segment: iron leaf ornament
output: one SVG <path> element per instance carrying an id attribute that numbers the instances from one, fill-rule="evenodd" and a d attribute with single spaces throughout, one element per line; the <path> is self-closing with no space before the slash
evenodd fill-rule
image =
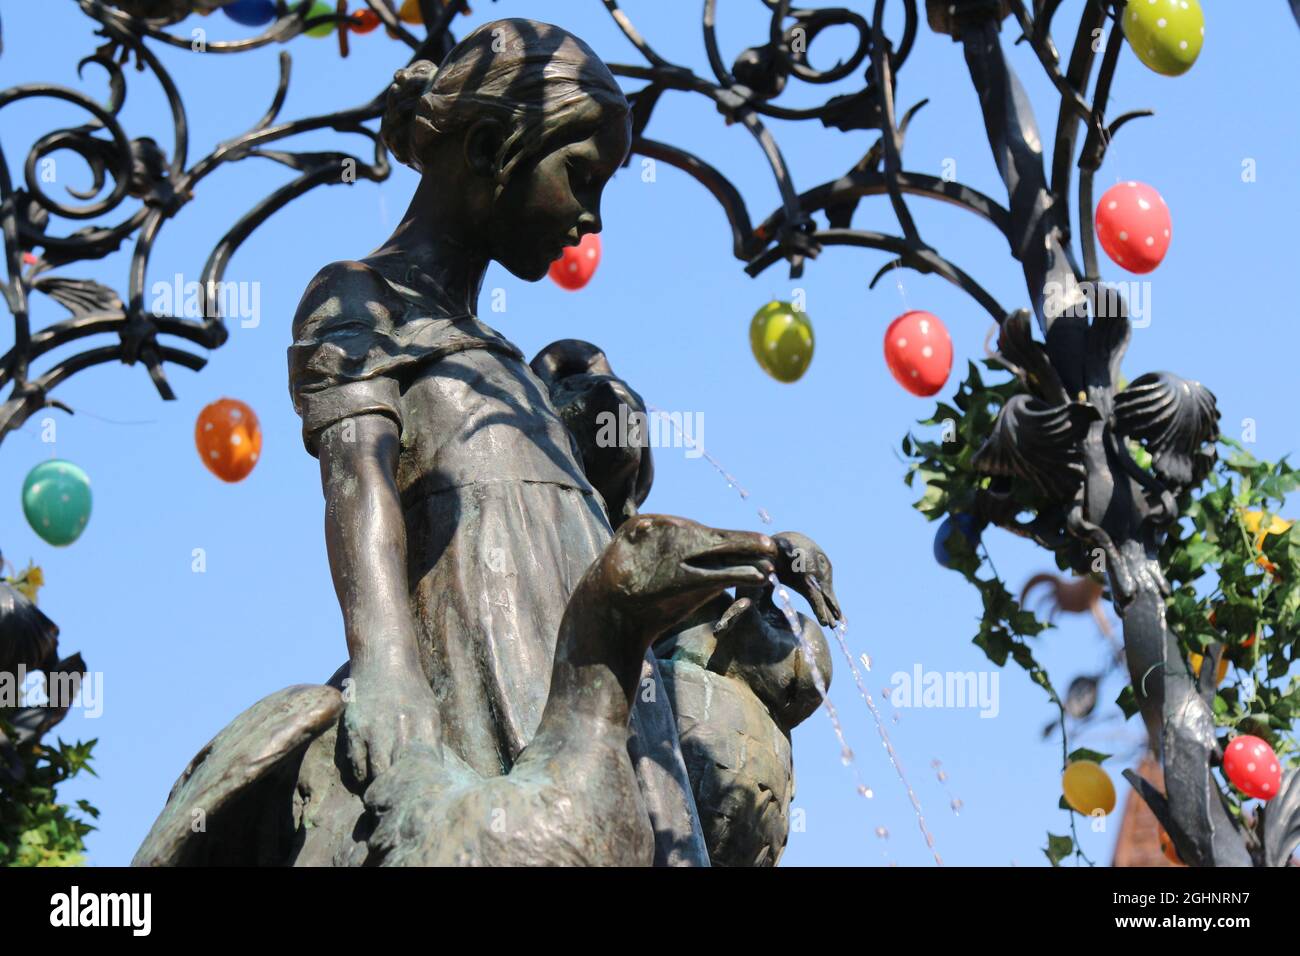
<path id="1" fill-rule="evenodd" d="M 1219 416 L 1214 395 L 1199 382 L 1187 380 L 1168 372 L 1146 373 L 1115 396 L 1114 426 L 1117 433 L 1141 441 L 1152 456 L 1156 475 L 1175 492 L 1198 486 L 1208 474 L 1216 459 L 1215 444 L 1219 437 Z"/>

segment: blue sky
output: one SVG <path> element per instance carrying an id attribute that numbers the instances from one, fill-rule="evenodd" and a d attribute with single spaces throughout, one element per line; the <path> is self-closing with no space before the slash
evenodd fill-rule
<path id="1" fill-rule="evenodd" d="M 988 316 L 943 280 L 906 273 L 866 289 L 884 256 L 864 250 L 827 249 L 796 283 L 779 266 L 752 280 L 740 269 L 720 207 L 691 179 L 661 164 L 652 183 L 633 165 L 606 189 L 603 263 L 580 293 L 519 281 L 494 265 L 484 290 L 504 289 L 506 312 L 482 314 L 530 355 L 558 337 L 584 338 L 604 347 L 616 371 L 659 408 L 703 415 L 705 445 L 752 493 L 743 502 L 704 461 L 661 448 L 648 510 L 684 515 L 719 527 L 803 530 L 831 555 L 854 655 L 871 654 L 869 683 L 945 862 L 966 865 L 1043 865 L 1044 833 L 1069 827 L 1059 799 L 1060 742 L 1040 735 L 1055 710 L 1019 670 L 1001 672 L 996 718 L 965 708 L 892 710 L 880 695 L 896 671 L 988 671 L 974 636 L 979 596 L 931 558 L 932 527 L 911 509 L 897 442 L 933 404 L 904 393 L 888 375 L 880 349 L 885 325 L 907 306 L 937 313 L 953 334 L 957 370 L 981 354 Z M 321 187 L 279 212 L 235 254 L 226 280 L 260 283 L 260 323 L 232 332 L 201 373 L 170 370 L 178 402 L 161 403 L 141 367 L 104 366 L 75 377 L 56 394 L 81 414 L 55 413 L 57 443 L 41 443 L 39 415 L 0 448 L 0 546 L 8 560 L 45 567 L 42 607 L 62 626 L 64 653 L 79 649 L 105 682 L 102 716 L 74 713 L 58 730 L 65 739 L 99 737 L 95 777 L 65 787 L 65 798 L 86 797 L 104 813 L 88 844 L 92 864 L 127 863 L 183 767 L 212 735 L 255 700 L 288 684 L 324 681 L 347 655 L 326 562 L 317 464 L 303 449 L 285 378 L 290 319 L 307 280 L 326 262 L 363 255 L 382 241 L 401 216 L 417 177 L 400 167 L 385 184 Z M 1218 395 L 1225 434 L 1240 438 L 1243 419 L 1256 422 L 1255 454 L 1278 458 L 1300 444 L 1289 384 L 1300 341 L 1294 305 L 1294 249 L 1287 226 L 1300 207 L 1300 130 L 1291 99 L 1300 85 L 1300 32 L 1283 2 L 1206 2 L 1206 48 L 1192 72 L 1175 80 L 1150 73 L 1125 49 L 1113 89 L 1112 114 L 1148 106 L 1157 112 L 1119 134 L 1097 185 L 1137 178 L 1159 188 L 1173 212 L 1173 248 L 1151 280 L 1151 324 L 1134 332 L 1125 373 L 1166 369 L 1203 381 Z M 801 831 L 790 834 L 786 865 L 933 865 L 906 798 L 838 652 L 831 694 L 873 800 L 860 798 L 824 712 L 794 733 Z M 1004 198 L 959 47 L 923 28 L 899 84 L 900 107 L 930 97 L 908 133 L 905 166 L 937 176 L 951 159 L 962 182 Z M 189 108 L 191 162 L 260 118 L 275 86 L 277 48 L 228 58 L 162 50 Z M 196 280 L 211 247 L 247 208 L 290 177 L 284 168 L 254 158 L 217 171 L 159 236 L 148 281 Z M 41 79 L 105 95 L 99 70 L 75 71 L 97 42 L 72 0 L 5 5 L 0 87 Z M 340 61 L 334 40 L 293 40 L 294 74 L 283 118 L 365 103 L 405 61 L 406 48 L 379 32 L 352 38 L 352 57 Z M 726 171 L 760 221 L 779 199 L 755 142 L 698 96 L 668 93 L 647 133 L 695 152 Z M 917 199 L 910 205 L 923 236 L 1011 307 L 1025 304 L 1022 274 L 995 230 L 966 212 Z M 18 501 L 25 472 L 53 454 L 80 464 L 93 479 L 95 509 L 84 537 L 66 549 L 50 548 L 27 528 Z M 193 447 L 193 422 L 201 407 L 222 395 L 243 399 L 257 411 L 265 434 L 262 461 L 242 485 L 224 485 L 204 470 Z M 818 347 L 808 375 L 792 386 L 767 378 L 748 352 L 748 320 L 759 306 L 803 288 Z M 610 62 L 640 62 L 597 0 L 479 2 L 459 29 L 503 15 L 548 18 L 578 33 Z M 775 121 L 771 125 L 801 190 L 847 171 L 876 137 Z M 625 10 L 663 56 L 707 73 L 696 4 L 626 0 Z M 1100 665 L 1106 650 L 1089 619 L 1069 619 L 1034 647 L 1059 687 Z M 0 138 L 15 176 L 33 139 L 85 115 L 44 100 L 3 110 Z M 131 71 L 122 119 L 129 136 L 151 135 L 171 150 L 163 98 L 149 76 Z M 767 20 L 756 2 L 720 4 L 719 38 L 725 60 L 766 37 Z M 987 545 L 1012 589 L 1052 560 L 1000 532 Z M 1049 143 L 1057 100 L 1031 53 L 1022 45 L 1011 52 Z M 1137 723 L 1120 724 L 1112 683 L 1101 695 L 1114 720 L 1070 743 L 1110 751 L 1138 740 Z M 128 252 L 62 271 L 125 290 Z M 854 224 L 896 232 L 886 201 L 864 201 Z M 74 155 L 58 155 L 58 185 L 85 189 L 91 177 Z M 793 84 L 782 103 L 808 106 L 846 88 Z M 364 139 L 300 136 L 296 148 L 367 150 Z M 1084 850 L 1107 863 L 1119 816 L 1106 833 L 1083 832 Z M 811 49 L 813 63 L 829 64 L 847 45 L 831 32 Z M 215 40 L 249 33 L 219 13 L 201 24 Z M 55 321 L 61 307 L 38 300 L 34 323 Z M 1057 22 L 1076 22 L 1081 1 L 1065 3 Z M 206 553 L 206 572 L 192 571 L 194 548 Z M 774 527 L 760 525 L 756 505 L 772 513 Z M 1107 280 L 1131 278 L 1109 265 Z"/>

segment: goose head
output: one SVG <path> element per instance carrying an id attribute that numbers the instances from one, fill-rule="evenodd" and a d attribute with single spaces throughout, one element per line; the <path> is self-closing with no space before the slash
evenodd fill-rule
<path id="1" fill-rule="evenodd" d="M 759 533 L 713 529 L 681 517 L 647 514 L 628 518 L 584 578 L 583 589 L 598 591 L 609 612 L 617 615 L 621 624 L 649 643 L 654 638 L 729 587 L 760 587 L 774 569 L 778 551 L 772 538 Z"/>

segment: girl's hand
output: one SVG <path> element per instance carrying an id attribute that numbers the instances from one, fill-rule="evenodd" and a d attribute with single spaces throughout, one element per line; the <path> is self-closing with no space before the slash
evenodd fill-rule
<path id="1" fill-rule="evenodd" d="M 439 724 L 436 701 L 419 667 L 373 665 L 354 668 L 352 694 L 344 714 L 346 750 L 355 779 L 364 785 L 391 767 L 405 748 L 412 743 L 422 743 L 437 748 Z"/>

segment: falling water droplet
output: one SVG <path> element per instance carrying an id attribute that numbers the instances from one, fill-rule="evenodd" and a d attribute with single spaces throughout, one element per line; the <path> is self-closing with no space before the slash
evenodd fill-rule
<path id="1" fill-rule="evenodd" d="M 841 747 L 841 760 L 847 766 L 853 765 L 854 755 L 847 741 L 836 709 L 829 697 L 826 683 L 813 651 L 804 633 L 797 613 L 791 604 L 788 591 L 780 582 L 775 573 L 770 573 L 768 578 L 780 609 L 791 631 L 799 642 L 801 654 L 809 669 L 815 687 L 820 695 L 822 704 L 829 717 L 834 731 Z M 860 788 L 862 783 L 856 767 L 852 770 Z"/>
<path id="2" fill-rule="evenodd" d="M 900 721 L 900 715 L 896 712 L 891 715 L 892 724 L 893 722 L 896 726 Z"/>
<path id="3" fill-rule="evenodd" d="M 860 694 L 867 704 L 890 762 L 906 791 L 921 831 L 937 865 L 944 866 L 941 857 L 934 849 L 935 843 L 927 827 L 919 800 L 907 780 L 889 738 L 882 718 L 862 681 L 846 640 L 847 620 L 842 619 L 834 626 L 834 633 L 842 651 L 847 658 Z M 853 765 L 854 756 L 844 735 L 837 711 L 828 696 L 826 683 L 821 674 L 810 645 L 804 636 L 797 614 L 790 603 L 788 593 L 780 584 L 774 573 L 769 579 L 781 601 L 781 609 L 794 635 L 798 638 L 801 650 L 841 746 L 841 759 L 847 765 Z M 751 496 L 722 465 L 704 449 L 702 443 L 689 440 L 678 424 L 668 417 L 678 435 L 689 447 L 699 450 L 700 454 L 723 478 L 730 488 L 736 488 L 743 501 Z M 758 507 L 757 514 L 763 524 L 772 525 L 772 517 L 765 508 Z M 871 797 L 873 793 L 861 783 L 858 771 L 854 765 L 853 772 L 858 781 L 859 792 L 865 791 L 864 796 Z M 871 671 L 871 658 L 863 652 L 860 659 L 867 671 Z M 664 415 L 656 406 L 650 405 L 646 409 L 653 414 Z M 811 583 L 820 590 L 815 578 L 810 577 Z M 895 724 L 899 718 L 896 711 L 893 716 Z"/>
<path id="4" fill-rule="evenodd" d="M 883 826 L 878 826 L 875 831 L 876 836 L 881 839 L 888 839 L 890 835 L 888 829 Z"/>
<path id="5" fill-rule="evenodd" d="M 855 684 L 873 719 L 882 745 L 895 772 L 904 787 L 919 827 L 927 845 L 931 849 L 936 865 L 942 866 L 943 862 L 935 847 L 934 839 L 928 828 L 919 799 L 908 781 L 891 741 L 882 716 L 865 685 L 847 642 L 847 621 L 842 619 L 832 628 L 837 643 L 849 664 Z M 787 618 L 792 620 L 793 608 L 787 610 Z M 863 653 L 863 663 L 869 665 L 869 658 Z M 894 713 L 895 721 L 898 715 Z"/>
<path id="6" fill-rule="evenodd" d="M 654 405 L 647 405 L 647 411 L 652 414 L 660 416 L 668 421 L 672 427 L 678 439 L 688 448 L 698 451 L 700 456 L 712 466 L 726 482 L 729 489 L 737 490 L 742 500 L 748 500 L 750 496 L 749 491 L 739 484 L 736 478 L 724 468 L 720 462 L 705 450 L 702 443 L 686 435 L 680 423 L 672 416 L 665 413 Z M 765 524 L 771 524 L 771 519 L 763 509 L 759 509 L 759 516 Z"/>
<path id="7" fill-rule="evenodd" d="M 958 797 L 952 793 L 951 789 L 947 786 L 948 776 L 942 766 L 942 762 L 937 758 L 931 760 L 931 767 L 936 771 L 936 779 L 943 787 L 950 799 L 950 808 L 955 816 L 959 816 L 964 806 L 963 801 Z"/>
<path id="8" fill-rule="evenodd" d="M 891 688 L 885 686 L 881 692 L 884 699 L 888 700 L 891 692 Z"/>
<path id="9" fill-rule="evenodd" d="M 867 799 L 872 799 L 874 796 L 874 792 L 868 787 L 860 783 L 857 788 L 859 794 Z"/>

